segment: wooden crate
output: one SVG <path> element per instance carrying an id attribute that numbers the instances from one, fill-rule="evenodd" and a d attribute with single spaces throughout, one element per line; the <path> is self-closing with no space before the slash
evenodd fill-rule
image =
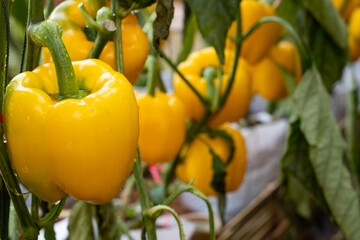
<path id="1" fill-rule="evenodd" d="M 225 225 L 216 238 L 219 240 L 240 240 L 279 239 L 282 234 L 286 231 L 289 226 L 289 221 L 285 216 L 281 208 L 279 197 L 279 192 L 280 186 L 278 182 L 273 182 L 266 187 L 263 192 L 239 213 Z"/>

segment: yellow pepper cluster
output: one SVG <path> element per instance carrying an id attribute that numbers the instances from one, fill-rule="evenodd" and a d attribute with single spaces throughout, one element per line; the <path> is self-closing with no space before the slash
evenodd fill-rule
<path id="1" fill-rule="evenodd" d="M 239 121 L 248 111 L 253 94 L 259 94 L 269 101 L 274 101 L 286 97 L 287 93 L 281 67 L 293 75 L 296 82 L 300 82 L 301 68 L 299 55 L 294 45 L 290 42 L 280 41 L 282 29 L 278 23 L 265 23 L 253 32 L 243 43 L 232 87 L 226 100 L 221 108 L 210 111 L 177 73 L 173 77 L 174 95 L 156 91 L 153 95 L 134 92 L 132 87 L 142 70 L 148 56 L 149 48 L 147 37 L 138 24 L 135 15 L 129 14 L 122 22 L 122 36 L 124 67 L 124 75 L 115 71 L 115 53 L 113 40 L 108 42 L 97 60 L 87 59 L 94 44 L 84 32 L 86 25 L 78 8 L 79 3 L 84 4 L 89 14 L 94 17 L 100 8 L 106 6 L 107 1 L 81 0 L 67 0 L 58 5 L 49 17 L 62 27 L 62 40 L 72 61 L 76 80 L 82 95 L 80 99 L 59 99 L 58 78 L 51 51 L 43 47 L 43 65 L 30 72 L 23 73 L 14 78 L 7 88 L 4 107 L 5 125 L 5 134 L 13 167 L 26 187 L 35 194 L 46 201 L 55 202 L 68 194 L 78 199 L 98 204 L 108 202 L 120 191 L 132 168 L 137 144 L 139 144 L 144 162 L 152 164 L 170 162 L 180 155 L 180 162 L 176 171 L 178 178 L 185 182 L 194 179 L 194 186 L 207 195 L 218 195 L 211 185 L 214 173 L 211 150 L 225 163 L 231 153 L 229 142 L 219 136 L 212 137 L 204 131 L 189 140 L 187 134 L 187 123 L 195 124 L 206 118 L 204 125 L 205 129 L 219 129 L 232 138 L 234 149 L 231 162 L 226 166 L 225 187 L 226 192 L 236 190 L 242 182 L 246 167 L 246 148 L 244 139 L 239 131 L 231 129 L 226 123 Z M 219 68 L 218 56 L 212 46 L 194 52 L 177 68 L 208 104 L 214 96 L 210 89 L 209 81 L 203 72 L 210 67 L 221 70 L 221 78 L 215 74 L 212 80 L 212 89 L 219 89 L 221 97 L 225 93 L 234 67 L 236 22 L 229 29 L 225 52 L 225 63 Z M 242 34 L 249 30 L 254 23 L 263 17 L 275 15 L 274 8 L 258 1 L 245 0 L 241 1 Z"/>

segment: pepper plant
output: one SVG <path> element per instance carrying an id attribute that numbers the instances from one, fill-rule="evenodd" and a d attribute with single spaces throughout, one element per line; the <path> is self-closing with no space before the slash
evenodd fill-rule
<path id="1" fill-rule="evenodd" d="M 274 12 L 273 1 L 229 0 L 186 0 L 193 14 L 187 24 L 185 42 L 180 57 L 185 63 L 176 64 L 162 51 L 161 42 L 167 38 L 174 11 L 173 0 L 143 0 L 81 1 L 69 0 L 62 3 L 51 12 L 53 2 L 48 0 L 45 21 L 43 0 L 29 0 L 23 59 L 20 74 L 8 83 L 11 1 L 3 0 L 0 12 L 0 62 L 0 109 L 3 113 L 0 134 L 5 134 L 6 142 L 0 142 L 0 228 L 1 240 L 13 236 L 14 228 L 9 226 L 10 202 L 14 205 L 23 239 L 37 239 L 40 229 L 45 228 L 46 239 L 55 239 L 53 225 L 64 206 L 67 194 L 81 200 L 74 207 L 70 218 L 69 235 L 71 239 L 95 238 L 91 219 L 95 217 L 100 239 L 118 239 L 121 231 L 129 236 L 126 227 L 116 215 L 112 201 L 132 171 L 133 177 L 129 184 L 135 183 L 140 196 L 142 238 L 156 239 L 155 221 L 163 211 L 169 211 L 179 224 L 180 239 L 185 239 L 179 216 L 169 205 L 182 192 L 191 192 L 205 201 L 209 211 L 210 239 L 215 239 L 213 213 L 206 195 L 217 195 L 221 220 L 225 224 L 226 192 L 238 187 L 242 180 L 245 167 L 245 146 L 240 134 L 219 125 L 228 121 L 236 121 L 245 115 L 250 101 L 249 84 L 250 73 L 247 69 L 245 61 L 253 65 L 265 58 L 280 36 L 281 30 L 295 44 L 301 60 L 302 77 L 299 83 L 286 67 L 280 67 L 292 108 L 287 149 L 282 160 L 284 183 L 290 178 L 296 179 L 327 213 L 347 239 L 360 239 L 360 219 L 358 186 L 357 137 L 353 134 L 357 119 L 357 101 L 355 80 L 349 96 L 345 143 L 330 107 L 329 91 L 340 76 L 341 71 L 349 58 L 346 24 L 341 17 L 347 1 L 340 8 L 327 0 L 282 1 Z M 172 151 L 161 145 L 159 153 L 146 150 L 151 144 L 141 133 L 138 146 L 139 123 L 144 134 L 164 134 L 160 145 L 169 141 L 164 131 L 144 127 L 147 120 L 146 105 L 161 98 L 169 113 L 175 112 L 173 119 L 167 120 L 170 129 L 176 127 L 181 133 L 175 138 L 178 142 Z M 162 174 L 162 182 L 149 197 L 143 175 L 142 155 L 146 162 L 169 162 Z M 175 97 L 167 97 L 159 72 L 159 59 L 165 61 L 174 71 L 175 92 Z M 137 79 L 146 60 L 147 73 L 147 93 L 149 100 L 138 99 L 140 118 L 132 85 Z M 211 47 L 202 52 L 212 61 L 198 60 L 197 52 L 189 55 L 196 28 Z M 199 163 L 189 160 L 202 147 L 208 156 L 206 183 L 199 182 L 199 169 L 192 175 L 190 169 L 198 169 Z M 189 183 L 171 193 L 169 186 L 176 172 L 180 179 Z M 32 192 L 30 212 L 25 203 L 26 194 L 21 191 L 18 178 Z M 39 216 L 40 199 L 51 202 L 46 216 Z M 85 236 L 77 228 L 77 223 L 85 223 L 89 231 Z M 79 59 L 71 52 L 74 45 L 76 50 L 87 49 Z M 134 12 L 143 20 L 143 31 L 138 27 Z M 68 40 L 67 36 L 76 35 L 74 30 L 84 41 Z M 157 9 L 152 13 L 143 9 L 155 3 Z M 163 118 L 153 118 L 151 124 L 160 126 Z M 109 65 L 100 61 L 106 61 L 108 52 L 114 54 Z M 43 62 L 54 62 L 38 67 L 43 47 Z M 192 75 L 202 80 L 205 87 L 200 88 Z M 127 36 L 137 31 L 136 38 L 127 42 Z M 178 108 L 173 108 L 167 103 L 179 101 Z M 347 154 L 348 167 L 343 161 L 345 149 Z M 133 52 L 125 47 L 131 45 L 138 49 Z M 235 169 L 236 182 L 229 167 Z M 53 125 L 44 122 L 45 118 L 52 120 Z M 355 61 L 356 52 L 352 51 L 351 56 Z M 188 94 L 181 98 L 181 90 Z M 350 51 L 354 43 L 349 41 Z M 195 100 L 187 104 L 187 98 Z M 350 36 L 357 35 L 353 29 Z M 246 83 L 240 85 L 238 78 Z M 42 116 L 39 109 L 45 109 Z"/>

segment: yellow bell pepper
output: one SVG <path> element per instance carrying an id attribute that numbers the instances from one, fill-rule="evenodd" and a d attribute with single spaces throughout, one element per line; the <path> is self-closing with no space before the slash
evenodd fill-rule
<path id="1" fill-rule="evenodd" d="M 269 22 L 263 24 L 250 35 L 242 44 L 241 56 L 250 64 L 254 64 L 260 61 L 267 53 L 270 49 L 276 42 L 279 38 L 282 30 L 281 24 L 273 22 Z M 243 34 L 249 30 L 257 21 L 264 17 L 275 16 L 275 11 L 273 7 L 263 3 L 257 1 L 251 0 L 242 0 L 241 3 L 241 20 L 242 32 Z M 228 32 L 228 38 L 226 42 L 226 48 L 231 49 L 231 50 L 235 48 L 235 44 L 233 41 L 236 35 L 236 22 L 233 22 Z"/>
<path id="2" fill-rule="evenodd" d="M 54 10 L 48 19 L 55 20 L 62 27 L 63 31 L 62 39 L 64 43 L 72 61 L 77 61 L 87 59 L 94 45 L 93 41 L 88 40 L 86 35 L 83 31 L 86 25 L 78 6 L 82 2 L 91 16 L 95 17 L 97 9 L 105 5 L 105 1 L 83 0 L 67 0 L 58 5 Z M 129 14 L 122 22 L 122 41 L 124 68 L 124 74 L 129 81 L 134 84 L 138 78 L 144 66 L 149 50 L 149 45 L 147 37 L 138 24 L 135 14 Z M 113 69 L 116 69 L 115 56 L 115 45 L 113 41 L 109 41 L 104 48 L 99 58 L 101 60 L 111 65 Z M 43 50 L 43 62 L 46 63 L 51 62 L 51 57 L 49 52 L 45 47 Z"/>
<path id="3" fill-rule="evenodd" d="M 200 134 L 190 145 L 185 158 L 176 168 L 176 175 L 182 182 L 187 183 L 193 178 L 193 185 L 203 193 L 208 196 L 216 196 L 219 194 L 211 187 L 211 183 L 214 173 L 212 166 L 212 156 L 209 148 L 212 148 L 214 152 L 218 155 L 223 162 L 225 162 L 229 156 L 230 152 L 229 142 L 219 137 L 211 138 L 204 134 Z M 230 192 L 236 190 L 240 185 L 243 179 L 246 168 L 246 151 L 245 142 L 240 132 L 232 129 L 226 126 L 222 126 L 221 129 L 224 130 L 233 138 L 235 149 L 233 157 L 230 163 L 226 168 L 225 187 L 226 192 Z"/>
<path id="4" fill-rule="evenodd" d="M 251 90 L 251 76 L 246 62 L 241 59 L 238 64 L 235 80 L 227 100 L 221 110 L 212 116 L 209 122 L 209 126 L 217 126 L 223 123 L 236 121 L 241 118 L 246 114 L 249 107 L 252 95 Z M 194 52 L 183 62 L 178 67 L 179 71 L 183 74 L 201 95 L 205 96 L 207 88 L 207 82 L 205 78 L 201 76 L 204 69 L 211 66 L 218 66 L 219 64 L 216 52 L 212 46 L 204 49 Z M 183 81 L 178 74 L 174 74 L 173 79 L 174 89 L 175 95 L 181 99 L 185 105 L 186 111 L 186 116 L 196 121 L 200 121 L 205 112 L 205 108 L 201 102 L 193 92 Z M 224 72 L 222 81 L 221 92 L 225 91 L 228 81 L 231 68 L 231 63 L 233 62 L 234 54 L 232 51 L 225 51 L 225 64 L 223 70 Z"/>
<path id="5" fill-rule="evenodd" d="M 286 41 L 282 41 L 273 47 L 270 51 L 269 55 L 257 64 L 251 67 L 252 78 L 253 80 L 252 88 L 254 94 L 258 94 L 267 100 L 272 101 L 279 100 L 287 96 L 287 89 L 285 80 L 280 68 L 281 66 L 286 70 L 292 75 L 293 75 L 296 83 L 300 82 L 301 76 L 301 64 L 299 55 L 297 50 L 293 43 Z"/>
<path id="6" fill-rule="evenodd" d="M 62 198 L 66 193 L 77 199 L 99 204 L 107 202 L 117 195 L 131 172 L 138 139 L 138 110 L 134 93 L 131 85 L 123 75 L 115 71 L 108 65 L 98 60 L 85 60 L 73 63 L 76 78 L 80 89 L 86 96 L 80 99 L 69 98 L 59 101 L 58 96 L 59 91 L 54 64 L 47 64 L 40 66 L 33 71 L 21 73 L 12 80 L 6 89 L 4 108 L 4 130 L 12 166 L 25 186 L 43 200 L 55 202 Z"/>
<path id="7" fill-rule="evenodd" d="M 155 92 L 155 96 L 153 96 L 136 92 L 136 96 L 139 108 L 139 122 L 140 128 L 139 143 L 143 161 L 153 164 L 156 163 L 161 163 L 168 162 L 174 159 L 178 153 L 185 139 L 186 130 L 185 117 L 185 108 L 180 99 L 173 95 L 160 92 Z"/>

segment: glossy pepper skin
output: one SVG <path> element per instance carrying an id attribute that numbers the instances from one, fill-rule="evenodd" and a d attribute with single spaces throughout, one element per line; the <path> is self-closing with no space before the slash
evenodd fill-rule
<path id="1" fill-rule="evenodd" d="M 48 19 L 55 20 L 62 27 L 63 31 L 62 39 L 64 43 L 72 61 L 77 61 L 87 59 L 94 44 L 94 42 L 87 39 L 87 37 L 83 31 L 86 26 L 78 6 L 80 3 L 84 3 L 86 8 L 90 14 L 94 17 L 96 16 L 96 11 L 105 5 L 105 1 L 83 0 L 67 0 L 58 5 L 54 10 Z M 123 50 L 124 74 L 129 81 L 134 84 L 138 78 L 143 68 L 149 52 L 149 44 L 146 36 L 137 22 L 136 16 L 130 13 L 122 22 L 122 42 Z M 99 58 L 101 60 L 111 65 L 113 69 L 116 69 L 115 54 L 115 45 L 113 41 L 109 41 L 104 48 Z M 51 61 L 51 57 L 49 51 L 45 48 L 43 52 L 43 60 L 45 64 Z"/>
<path id="2" fill-rule="evenodd" d="M 280 37 L 282 30 L 280 23 L 271 22 L 262 24 L 258 29 L 256 29 L 242 44 L 241 55 L 249 64 L 254 64 L 260 61 L 267 53 Z M 257 21 L 264 17 L 275 16 L 275 9 L 268 5 L 257 1 L 251 0 L 242 0 L 241 3 L 241 20 L 242 32 L 243 34 L 249 30 Z M 226 43 L 226 47 L 230 49 L 234 49 L 235 45 L 231 38 L 235 38 L 236 34 L 236 22 L 233 22 L 228 32 L 228 38 Z"/>
<path id="3" fill-rule="evenodd" d="M 80 89 L 88 94 L 81 99 L 69 99 L 58 101 L 57 96 L 58 90 L 57 79 L 54 64 L 41 65 L 31 72 L 25 72 L 18 75 L 11 81 L 6 90 L 4 108 L 5 124 L 5 135 L 12 165 L 24 185 L 32 192 L 45 201 L 55 202 L 61 199 L 66 193 L 77 199 L 86 201 L 96 204 L 106 203 L 117 195 L 131 172 L 138 139 L 138 110 L 134 93 L 131 85 L 123 75 L 115 71 L 108 65 L 98 60 L 86 60 L 73 63 L 76 77 Z"/>
<path id="4" fill-rule="evenodd" d="M 168 162 L 174 159 L 178 153 L 185 139 L 186 130 L 185 113 L 185 108 L 181 100 L 174 95 L 156 91 L 154 96 L 153 96 L 136 92 L 136 96 L 139 108 L 139 123 L 140 127 L 139 142 L 143 161 L 151 164 Z"/>
<path id="5" fill-rule="evenodd" d="M 216 196 L 218 195 L 215 190 L 211 187 L 211 183 L 214 172 L 212 168 L 212 156 L 209 149 L 210 146 L 216 154 L 220 157 L 223 162 L 225 162 L 229 156 L 230 152 L 229 145 L 225 140 L 219 137 L 211 138 L 204 134 L 200 134 L 190 145 L 185 158 L 178 166 L 176 170 L 176 175 L 182 182 L 187 183 L 194 178 L 193 185 L 203 193 L 208 196 Z M 226 192 L 230 192 L 236 190 L 240 185 L 244 176 L 246 168 L 246 151 L 245 142 L 240 132 L 223 125 L 221 129 L 225 130 L 233 139 L 235 148 L 233 159 L 226 168 L 227 173 L 225 179 Z"/>
<path id="6" fill-rule="evenodd" d="M 251 90 L 251 78 L 250 71 L 247 64 L 244 60 L 240 60 L 237 69 L 237 71 L 233 85 L 227 100 L 224 105 L 223 108 L 212 117 L 209 122 L 209 126 L 214 127 L 226 122 L 231 122 L 236 121 L 245 115 L 249 107 L 252 95 Z M 218 66 L 218 60 L 216 52 L 213 48 L 209 47 L 192 53 L 187 59 L 178 66 L 179 70 L 199 92 L 202 96 L 206 96 L 207 85 L 207 81 L 202 75 L 202 71 L 207 67 L 214 66 Z M 197 97 L 189 87 L 184 82 L 179 75 L 174 74 L 173 81 L 175 95 L 181 99 L 185 105 L 186 111 L 186 116 L 196 121 L 200 121 L 205 112 L 205 108 Z M 222 93 L 225 91 L 227 85 L 231 67 L 232 60 L 234 57 L 233 51 L 225 51 L 225 65 L 223 70 Z"/>
<path id="7" fill-rule="evenodd" d="M 360 21 L 360 7 L 354 10 L 351 15 L 349 20 L 348 29 L 348 42 L 349 46 L 350 56 L 353 61 L 356 61 L 360 56 L 360 31 L 359 27 Z"/>
<path id="8" fill-rule="evenodd" d="M 275 101 L 284 98 L 288 95 L 287 90 L 286 83 L 280 68 L 279 65 L 285 68 L 293 76 L 297 84 L 300 80 L 301 76 L 301 63 L 299 55 L 295 45 L 291 42 L 287 41 L 282 41 L 273 47 L 270 51 L 267 57 L 266 57 L 259 63 L 251 67 L 252 78 L 253 80 L 252 88 L 254 94 L 258 94 L 267 100 L 271 101 Z"/>

